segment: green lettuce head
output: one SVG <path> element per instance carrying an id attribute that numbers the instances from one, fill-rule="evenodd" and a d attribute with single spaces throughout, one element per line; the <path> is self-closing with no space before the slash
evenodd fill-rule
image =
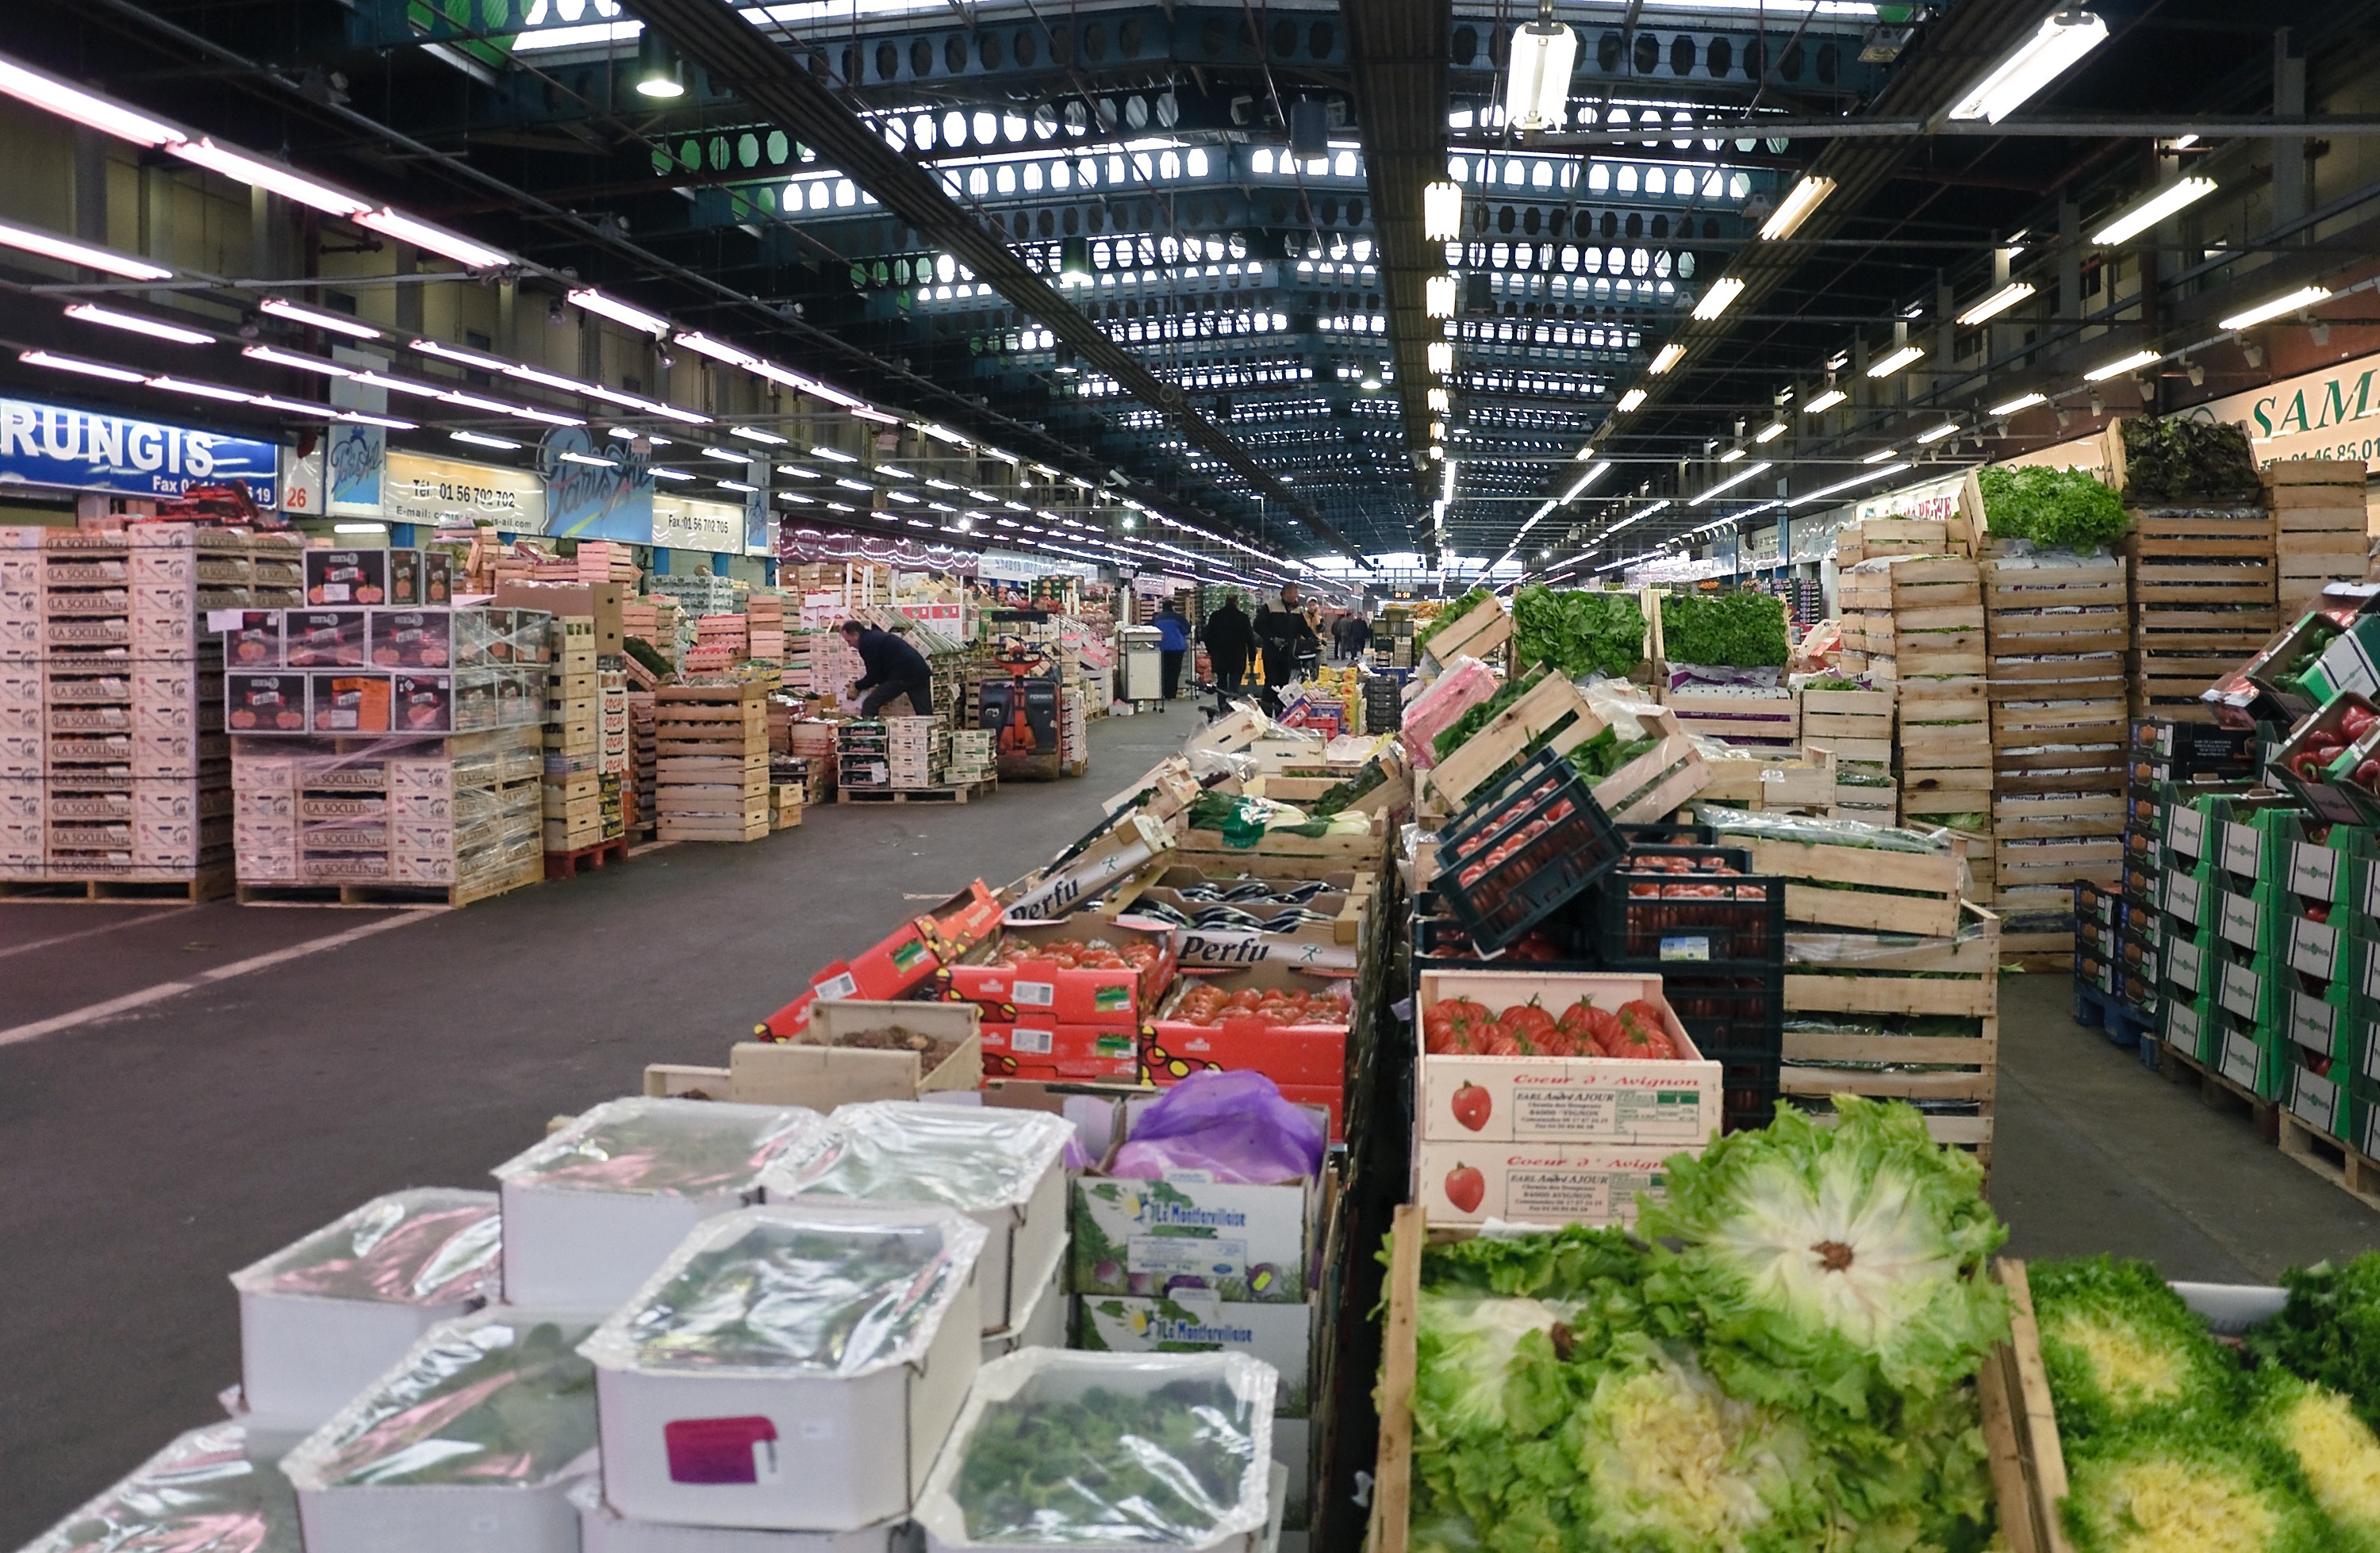
<path id="1" fill-rule="evenodd" d="M 2252 1431 L 2288 1455 L 2297 1467 L 2331 1526 L 2329 1547 L 2338 1553 L 2380 1553 L 2380 1440 L 2343 1394 L 2268 1365 L 2256 1373 L 2250 1421 Z"/>
<path id="2" fill-rule="evenodd" d="M 2204 1414 L 2172 1414 L 2147 1427 L 2074 1441 L 2067 1455 L 2070 1488 L 2061 1512 L 2077 1553 L 2342 1553 L 2287 1454 L 2231 1424 Z"/>
<path id="3" fill-rule="evenodd" d="M 1985 1353 L 2009 1334 L 2007 1296 L 1981 1272 L 2008 1232 L 1981 1199 L 1981 1170 L 1970 1156 L 1935 1145 L 1917 1112 L 1906 1105 L 1839 1096 L 1834 1127 L 1782 1105 L 1769 1128 L 1721 1136 L 1700 1156 L 1670 1159 L 1667 1203 L 1645 1208 L 1637 1230 L 1648 1239 L 1679 1243 L 1655 1275 L 1648 1297 L 1688 1310 L 1706 1329 L 1705 1361 L 1730 1395 L 1800 1410 L 1820 1397 L 1850 1417 L 1889 1428 L 1906 1401 L 1959 1389 L 1972 1379 Z"/>
<path id="4" fill-rule="evenodd" d="M 2220 1351 L 2204 1327 L 2150 1264 L 2100 1256 L 2057 1263 L 2034 1263 L 2027 1268 L 2045 1366 L 2063 1435 L 2070 1438 L 2136 1426 L 2170 1414 L 2228 1415 L 2237 1401 L 2238 1366 Z"/>

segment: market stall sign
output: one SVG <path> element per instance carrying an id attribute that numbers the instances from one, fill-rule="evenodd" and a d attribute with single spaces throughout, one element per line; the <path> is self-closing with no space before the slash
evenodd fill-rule
<path id="1" fill-rule="evenodd" d="M 625 439 L 595 439 L 586 428 L 571 427 L 552 430 L 539 448 L 539 468 L 545 487 L 547 534 L 569 538 L 607 539 L 644 544 L 654 543 L 655 486 L 650 453 L 638 451 Z"/>
<path id="2" fill-rule="evenodd" d="M 274 444 L 172 425 L 14 398 L 0 398 L 0 485 L 24 485 L 149 497 L 178 495 L 195 486 L 238 482 L 261 508 L 277 507 L 279 449 Z"/>
<path id="3" fill-rule="evenodd" d="M 388 457 L 383 494 L 383 515 L 393 521 L 460 527 L 487 522 L 502 532 L 538 535 L 545 530 L 546 488 L 540 476 L 529 470 L 393 452 Z"/>
<path id="4" fill-rule="evenodd" d="M 1863 521 L 1872 518 L 1897 518 L 1946 521 L 1957 516 L 1960 491 L 1965 475 L 1963 470 L 1957 474 L 1911 485 L 1855 504 L 1855 517 Z"/>
<path id="5" fill-rule="evenodd" d="M 2240 423 L 2245 428 L 2259 464 L 2310 459 L 2351 459 L 2365 462 L 2368 471 L 2380 472 L 2380 354 L 2369 355 L 2178 412 L 2187 419 L 2216 423 Z M 2106 467 L 2103 437 L 2095 434 L 2004 460 L 2003 467 L 2042 466 L 2100 472 Z"/>
<path id="6" fill-rule="evenodd" d="M 1026 581 L 1050 576 L 1072 576 L 1093 581 L 1100 580 L 1100 570 L 1098 564 L 1035 556 L 1002 550 L 986 549 L 980 559 L 978 575 L 986 580 Z"/>
<path id="7" fill-rule="evenodd" d="M 745 546 L 746 515 L 742 507 L 658 493 L 652 499 L 651 544 L 687 551 L 741 553 Z"/>

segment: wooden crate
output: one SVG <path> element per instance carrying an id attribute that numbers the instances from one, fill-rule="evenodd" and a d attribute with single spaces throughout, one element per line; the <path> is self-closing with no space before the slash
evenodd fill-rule
<path id="1" fill-rule="evenodd" d="M 2329 581 L 2361 581 L 2366 576 L 2369 521 L 2364 466 L 2354 460 L 2301 460 L 2267 466 L 2262 476 L 2275 520 L 2278 603 L 2285 612 L 2296 613 Z"/>
<path id="2" fill-rule="evenodd" d="M 2164 714 L 2173 703 L 2194 699 L 2196 691 L 2262 647 L 2278 625 L 2274 521 L 2270 510 L 2261 504 L 2219 507 L 2162 507 L 2136 510 L 2124 545 L 2131 574 L 2129 588 L 2135 654 L 2132 716 Z M 2202 673 L 2208 661 L 2223 664 L 2212 673 Z"/>
<path id="3" fill-rule="evenodd" d="M 1620 823 L 1651 823 L 1664 819 L 1700 795 L 1711 779 L 1711 769 L 1683 732 L 1676 717 L 1664 708 L 1634 707 L 1630 709 L 1649 734 L 1658 735 L 1660 743 L 1595 784 L 1591 792 L 1611 819 Z"/>
<path id="4" fill-rule="evenodd" d="M 1830 843 L 1809 843 L 1721 832 L 1724 845 L 1749 845 L 1753 874 L 1785 878 L 1787 923 L 1867 932 L 1899 931 L 1934 938 L 1949 938 L 1960 923 L 1960 860 L 1955 854 L 1918 854 Z"/>
<path id="5" fill-rule="evenodd" d="M 1893 734 L 1898 686 L 1891 688 L 1854 691 L 1804 689 L 1802 693 L 1802 736 L 1805 743 L 1827 746 L 1841 759 L 1876 762 L 1887 759 Z M 1885 746 L 1882 754 L 1876 753 L 1878 746 Z"/>
<path id="6" fill-rule="evenodd" d="M 1675 715 L 1684 732 L 1720 739 L 1772 741 L 1790 744 L 1800 741 L 1800 705 L 1797 692 L 1771 697 L 1748 695 L 1675 692 L 1663 689 L 1660 702 Z"/>
<path id="7" fill-rule="evenodd" d="M 1432 635 L 1424 650 L 1441 664 L 1451 664 L 1457 657 L 1469 656 L 1483 661 L 1501 661 L 1512 631 L 1512 621 L 1499 600 L 1485 600 Z"/>
<path id="8" fill-rule="evenodd" d="M 1521 756 L 1540 737 L 1550 734 L 1544 747 L 1562 755 L 1608 726 L 1574 685 L 1559 674 L 1548 673 L 1475 734 L 1427 771 L 1427 789 L 1437 796 L 1444 813 L 1455 813 L 1486 781 Z"/>

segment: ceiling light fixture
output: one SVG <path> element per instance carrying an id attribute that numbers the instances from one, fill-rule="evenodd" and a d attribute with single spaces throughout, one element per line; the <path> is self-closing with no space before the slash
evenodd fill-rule
<path id="1" fill-rule="evenodd" d="M 1923 348 L 1914 345 L 1904 345 L 1866 368 L 1866 375 L 1872 379 L 1880 379 L 1890 375 L 1924 358 L 1925 353 Z"/>
<path id="2" fill-rule="evenodd" d="M 1630 413 L 1640 407 L 1647 399 L 1647 391 L 1641 387 L 1632 387 L 1621 395 L 1614 406 L 1615 413 Z"/>
<path id="3" fill-rule="evenodd" d="M 1881 463 L 1894 457 L 1897 452 L 1893 447 L 1888 446 L 1863 457 L 1862 463 L 1871 465 Z"/>
<path id="4" fill-rule="evenodd" d="M 138 259 L 7 223 L 0 223 L 0 246 L 36 254 L 134 280 L 161 281 L 173 278 L 173 270 Z"/>
<path id="5" fill-rule="evenodd" d="M 1456 278 L 1450 273 L 1428 276 L 1425 284 L 1426 315 L 1435 319 L 1449 319 L 1455 315 L 1457 286 Z"/>
<path id="6" fill-rule="evenodd" d="M 1830 386 L 1805 403 L 1803 407 L 1805 414 L 1819 414 L 1845 402 L 1849 397 L 1848 393 L 1841 389 Z"/>
<path id="7" fill-rule="evenodd" d="M 2071 7 L 2055 12 L 2044 19 L 2034 33 L 2002 59 L 1962 95 L 1947 116 L 1960 120 L 1984 119 L 1995 124 L 2052 82 L 2107 39 L 2106 20 L 2093 13 Z"/>
<path id="8" fill-rule="evenodd" d="M 461 347 L 454 346 L 431 338 L 421 337 L 409 341 L 410 348 L 417 352 L 491 373 L 503 373 L 508 371 L 511 364 L 499 358 Z"/>
<path id="9" fill-rule="evenodd" d="M 140 383 L 146 382 L 146 374 L 113 366 L 35 349 L 18 352 L 17 358 L 23 364 L 68 372 L 120 383 Z"/>
<path id="10" fill-rule="evenodd" d="M 1423 192 L 1423 223 L 1426 237 L 1430 240 L 1444 242 L 1457 240 L 1460 237 L 1463 193 L 1461 187 L 1451 181 L 1439 181 L 1425 186 Z"/>
<path id="11" fill-rule="evenodd" d="M 759 359 L 751 354 L 731 345 L 714 340 L 698 332 L 681 332 L 672 336 L 676 344 L 698 354 L 732 365 L 749 368 Z"/>
<path id="12" fill-rule="evenodd" d="M 470 431 L 456 431 L 449 432 L 450 440 L 472 445 L 507 451 L 519 450 L 524 444 L 511 440 Z"/>
<path id="13" fill-rule="evenodd" d="M 183 345 L 202 346 L 216 343 L 213 335 L 91 303 L 80 303 L 64 309 L 66 316 L 88 322 Z"/>
<path id="14" fill-rule="evenodd" d="M 355 217 L 357 224 L 419 249 L 440 255 L 472 270 L 498 269 L 512 265 L 515 261 L 509 254 L 404 214 L 389 207 L 364 212 Z"/>
<path id="15" fill-rule="evenodd" d="M 1958 427 L 1955 422 L 1945 421 L 1918 433 L 1914 441 L 1919 444 L 1930 444 L 1956 433 Z"/>
<path id="16" fill-rule="evenodd" d="M 2009 282 L 1977 302 L 1958 316 L 1957 322 L 1969 326 L 1979 325 L 2035 294 L 2037 288 L 2029 282 Z"/>
<path id="17" fill-rule="evenodd" d="M 616 460 L 600 457 L 573 451 L 563 451 L 554 455 L 560 461 L 588 467 L 614 469 L 622 467 Z"/>
<path id="18" fill-rule="evenodd" d="M 180 144 L 188 138 L 176 128 L 46 74 L 0 57 L 0 92 L 104 133 L 152 149 Z"/>
<path id="19" fill-rule="evenodd" d="M 2167 186 L 2110 221 L 2092 237 L 2093 243 L 2102 245 L 2120 244 L 2216 190 L 2216 181 L 2203 176 L 2187 176 Z"/>
<path id="20" fill-rule="evenodd" d="M 1690 500 L 1689 505 L 1700 505 L 1771 468 L 1772 463 L 1764 461 L 1750 466 L 1710 487 Z"/>
<path id="21" fill-rule="evenodd" d="M 1759 236 L 1763 240 L 1780 241 L 1791 237 L 1816 209 L 1837 188 L 1836 181 L 1829 177 L 1805 174 L 1791 188 L 1760 229 Z"/>
<path id="22" fill-rule="evenodd" d="M 650 99 L 672 100 L 683 97 L 686 91 L 683 63 L 657 29 L 649 25 L 644 28 L 639 38 L 635 88 L 638 94 Z"/>
<path id="23" fill-rule="evenodd" d="M 1443 376 L 1453 370 L 1453 347 L 1452 343 L 1441 340 L 1429 343 L 1427 347 L 1427 367 L 1430 372 Z"/>
<path id="24" fill-rule="evenodd" d="M 773 446 L 787 445 L 789 440 L 783 436 L 755 428 L 738 426 L 730 428 L 729 435 L 749 441 Z"/>
<path id="25" fill-rule="evenodd" d="M 248 391 L 176 378 L 168 375 L 157 375 L 143 380 L 149 386 L 168 392 L 182 393 L 216 401 L 247 404 L 253 397 Z"/>
<path id="26" fill-rule="evenodd" d="M 210 138 L 194 142 L 180 142 L 168 148 L 175 156 L 241 183 L 270 192 L 338 218 L 351 218 L 369 208 L 366 202 L 332 187 L 309 178 L 282 164 L 267 162 L 216 145 Z"/>
<path id="27" fill-rule="evenodd" d="M 666 319 L 607 296 L 593 288 L 579 288 L 567 293 L 567 300 L 575 306 L 659 338 L 668 333 L 670 325 Z"/>
<path id="28" fill-rule="evenodd" d="M 1785 500 L 1784 505 L 1789 508 L 1799 506 L 1907 470 L 1911 466 L 1904 462 L 1895 462 L 1809 492 Z"/>
<path id="29" fill-rule="evenodd" d="M 2244 329 L 2319 303 L 2334 295 L 2328 288 L 2316 285 L 2310 285 L 2219 321 L 2218 327 L 2228 332 Z"/>
<path id="30" fill-rule="evenodd" d="M 1701 322 L 1718 318 L 1744 290 L 1746 283 L 1739 277 L 1726 276 L 1714 283 L 1692 309 L 1691 317 Z"/>
<path id="31" fill-rule="evenodd" d="M 2048 402 L 2047 395 L 2036 391 L 2025 393 L 1990 407 L 1990 414 L 1998 417 L 2010 416 Z"/>
<path id="32" fill-rule="evenodd" d="M 382 331 L 351 316 L 320 309 L 293 303 L 278 297 L 266 297 L 258 304 L 260 311 L 295 322 L 348 335 L 358 339 L 378 340 L 383 337 Z"/>
<path id="33" fill-rule="evenodd" d="M 1746 448 L 1741 445 L 1737 445 L 1729 449 L 1719 455 L 1718 462 L 1725 464 L 1732 463 L 1740 460 L 1746 455 Z"/>
<path id="34" fill-rule="evenodd" d="M 1565 121 L 1568 98 L 1578 49 L 1577 34 L 1569 27 L 1547 18 L 1524 24 L 1512 32 L 1506 67 L 1505 119 L 1522 132 L 1560 127 Z"/>
<path id="35" fill-rule="evenodd" d="M 1684 347 L 1678 343 L 1672 342 L 1664 346 L 1649 365 L 1648 375 L 1657 377 L 1668 373 L 1684 356 Z"/>
<path id="36" fill-rule="evenodd" d="M 1575 500 L 1597 480 L 1609 472 L 1612 466 L 1609 461 L 1599 461 L 1589 467 L 1560 499 L 1565 504 Z"/>
<path id="37" fill-rule="evenodd" d="M 2091 370 L 2084 374 L 2085 381 L 2095 382 L 2104 381 L 2161 359 L 2161 353 L 2149 349 L 2143 349 Z"/>
<path id="38" fill-rule="evenodd" d="M 1755 436 L 1754 440 L 1756 444 L 1765 444 L 1782 435 L 1787 430 L 1786 424 L 1779 419 L 1765 425 Z"/>

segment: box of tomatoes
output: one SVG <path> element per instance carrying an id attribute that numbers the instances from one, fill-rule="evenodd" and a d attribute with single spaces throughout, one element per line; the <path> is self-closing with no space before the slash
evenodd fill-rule
<path id="1" fill-rule="evenodd" d="M 1699 1146 L 1715 1137 L 1721 1124 L 1721 1065 L 1702 1056 L 1663 995 L 1661 977 L 1648 974 L 1541 973 L 1427 969 L 1417 974 L 1415 1005 L 1420 1040 L 1417 1106 L 1420 1137 L 1427 1142 Z"/>
<path id="2" fill-rule="evenodd" d="M 1085 913 L 1050 923 L 1006 923 L 998 937 L 936 974 L 936 989 L 944 999 L 974 1002 L 983 1011 L 984 1071 L 988 1076 L 1089 1080 L 1135 1077 L 1140 1024 L 1173 980 L 1175 962 L 1171 934 L 1160 923 L 1135 924 L 1129 916 L 1111 922 Z"/>
<path id="3" fill-rule="evenodd" d="M 1185 977 L 1147 1028 L 1142 1055 L 1150 1080 L 1162 1085 L 1204 1069 L 1260 1072 L 1285 1089 L 1327 1086 L 1335 1091 L 1344 1084 L 1353 985 L 1347 979 L 1318 977 L 1273 964 L 1260 964 L 1244 971 Z"/>

